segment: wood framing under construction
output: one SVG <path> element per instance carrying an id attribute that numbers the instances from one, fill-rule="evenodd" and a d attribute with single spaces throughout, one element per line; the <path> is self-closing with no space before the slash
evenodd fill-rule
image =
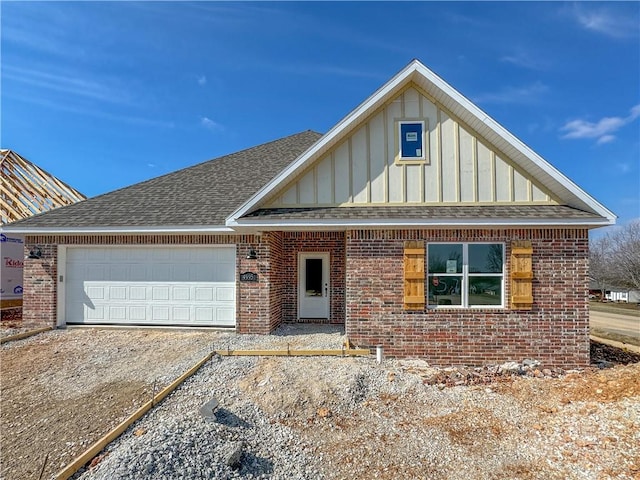
<path id="1" fill-rule="evenodd" d="M 2 224 L 8 223 L 51 210 L 55 208 L 71 204 L 86 199 L 84 195 L 18 154 L 12 150 L 2 149 L 0 153 L 0 207 Z"/>

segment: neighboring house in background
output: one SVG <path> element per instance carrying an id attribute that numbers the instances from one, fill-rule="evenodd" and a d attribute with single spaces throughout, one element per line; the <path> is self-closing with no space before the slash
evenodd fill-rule
<path id="1" fill-rule="evenodd" d="M 609 301 L 615 302 L 640 303 L 640 291 L 616 286 L 608 286 L 605 290 L 605 299 Z M 601 299 L 602 295 L 602 290 L 595 281 L 591 280 L 589 286 L 589 294 L 590 298 Z"/>
<path id="2" fill-rule="evenodd" d="M 283 322 L 321 321 L 344 324 L 351 343 L 362 346 L 384 345 L 386 355 L 423 357 L 433 364 L 482 364 L 537 357 L 546 365 L 585 366 L 589 363 L 588 310 L 588 229 L 615 223 L 614 215 L 418 61 L 413 61 L 324 135 L 307 131 L 168 174 L 12 225 L 8 230 L 26 235 L 27 245 L 42 248 L 42 259 L 25 261 L 25 320 L 35 325 L 102 324 L 228 326 L 240 333 L 268 334 Z"/>
<path id="3" fill-rule="evenodd" d="M 0 212 L 2 225 L 25 218 L 85 199 L 86 197 L 74 189 L 10 149 L 0 149 Z M 23 236 L 10 234 L 0 234 L 0 256 L 2 263 L 0 270 L 0 306 L 2 310 L 2 319 L 8 318 L 15 320 L 20 318 L 20 308 L 22 304 L 24 247 Z"/>

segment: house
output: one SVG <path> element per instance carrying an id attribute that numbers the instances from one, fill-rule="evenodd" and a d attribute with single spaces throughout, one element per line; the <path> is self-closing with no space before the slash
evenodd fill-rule
<path id="1" fill-rule="evenodd" d="M 16 152 L 8 149 L 0 149 L 0 224 L 5 224 L 85 199 L 84 195 L 28 160 Z M 0 256 L 2 263 L 0 267 L 0 321 L 18 321 L 21 317 L 24 248 L 22 235 L 7 235 L 3 233 L 0 236 Z"/>
<path id="2" fill-rule="evenodd" d="M 606 285 L 605 294 L 604 298 L 608 301 L 613 302 L 636 303 L 640 303 L 640 291 L 623 287 L 612 285 Z M 602 288 L 595 280 L 590 280 L 589 289 L 589 297 L 592 299 L 602 300 Z"/>
<path id="3" fill-rule="evenodd" d="M 241 333 L 269 334 L 282 322 L 327 322 L 343 324 L 351 343 L 362 346 L 384 345 L 386 355 L 422 357 L 434 364 L 482 364 L 535 357 L 546 365 L 585 366 L 589 361 L 588 314 L 588 230 L 616 222 L 613 214 L 426 67 L 415 59 L 324 135 L 306 131 L 169 174 L 13 224 L 6 229 L 26 235 L 26 248 L 40 248 L 42 258 L 25 260 L 24 318 L 33 325 L 100 324 L 227 326 Z"/>

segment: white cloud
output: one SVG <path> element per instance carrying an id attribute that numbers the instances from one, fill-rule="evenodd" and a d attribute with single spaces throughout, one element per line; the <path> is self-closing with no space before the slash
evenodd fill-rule
<path id="1" fill-rule="evenodd" d="M 596 8 L 591 5 L 587 6 L 584 4 L 576 3 L 570 11 L 576 21 L 585 29 L 614 38 L 628 38 L 638 36 L 640 29 L 637 23 L 637 17 L 634 10 L 628 14 L 620 8 L 616 9 L 615 11 L 608 7 L 601 6 L 600 8 Z"/>
<path id="2" fill-rule="evenodd" d="M 568 139 L 588 139 L 593 138 L 597 139 L 597 144 L 603 144 L 611 142 L 616 138 L 614 134 L 616 131 L 640 117 L 640 103 L 630 109 L 630 114 L 625 117 L 605 117 L 596 122 L 591 122 L 586 120 L 580 119 L 570 121 L 560 128 L 560 132 L 565 132 L 561 138 Z"/>
<path id="3" fill-rule="evenodd" d="M 119 104 L 135 104 L 131 94 L 127 93 L 122 82 L 115 78 L 89 78 L 83 71 L 64 70 L 59 68 L 55 72 L 34 68 L 25 68 L 14 65 L 3 65 L 3 77 L 28 86 L 33 91 L 37 89 L 42 91 L 51 90 L 73 97 L 82 97 L 105 102 Z"/>
<path id="4" fill-rule="evenodd" d="M 544 70 L 548 68 L 548 62 L 537 57 L 530 52 L 523 49 L 518 49 L 511 54 L 502 56 L 499 61 L 512 64 L 516 66 L 532 70 Z"/>
<path id="5" fill-rule="evenodd" d="M 537 102 L 541 96 L 545 94 L 549 89 L 549 87 L 539 81 L 532 84 L 518 87 L 508 86 L 497 92 L 481 94 L 473 98 L 476 103 L 514 103 L 525 104 Z"/>
<path id="6" fill-rule="evenodd" d="M 220 124 L 205 116 L 200 118 L 200 124 L 207 129 L 213 131 L 218 131 L 223 130 L 223 126 Z"/>

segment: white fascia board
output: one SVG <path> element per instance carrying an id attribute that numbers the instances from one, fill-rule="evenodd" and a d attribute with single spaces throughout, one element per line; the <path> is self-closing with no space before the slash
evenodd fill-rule
<path id="1" fill-rule="evenodd" d="M 594 212 L 608 219 L 614 224 L 617 216 L 584 191 L 572 181 L 496 121 L 429 69 L 419 62 L 414 61 L 416 70 L 428 80 L 479 120 L 493 130 L 508 143 L 538 167 L 549 175 L 579 199 Z"/>
<path id="2" fill-rule="evenodd" d="M 161 226 L 155 227 L 70 227 L 66 228 L 46 227 L 20 227 L 2 226 L 0 231 L 30 235 L 71 235 L 104 234 L 112 235 L 121 234 L 190 234 L 194 233 L 198 234 L 209 233 L 236 233 L 233 229 L 226 226 L 204 226 L 182 227 Z"/>
<path id="3" fill-rule="evenodd" d="M 526 219 L 498 218 L 458 219 L 454 218 L 448 219 L 427 219 L 379 219 L 375 220 L 365 219 L 351 219 L 347 221 L 334 219 L 306 221 L 301 220 L 271 221 L 243 219 L 233 222 L 233 226 L 239 228 L 246 227 L 267 229 L 272 230 L 277 229 L 292 228 L 302 230 L 306 229 L 342 227 L 346 229 L 357 228 L 364 228 L 445 227 L 485 227 L 489 226 L 504 227 L 542 227 L 546 226 L 563 227 L 574 227 L 578 226 L 597 227 L 611 225 L 616 223 L 607 218 L 595 219 L 560 219 L 556 218 Z"/>
<path id="4" fill-rule="evenodd" d="M 347 115 L 324 135 L 311 147 L 287 167 L 277 176 L 259 190 L 247 201 L 227 217 L 226 225 L 232 225 L 234 221 L 247 213 L 281 184 L 286 181 L 290 176 L 303 167 L 337 137 L 350 125 L 354 123 L 374 109 L 396 88 L 405 82 L 420 63 L 414 60 L 406 67 L 366 100 Z"/>

